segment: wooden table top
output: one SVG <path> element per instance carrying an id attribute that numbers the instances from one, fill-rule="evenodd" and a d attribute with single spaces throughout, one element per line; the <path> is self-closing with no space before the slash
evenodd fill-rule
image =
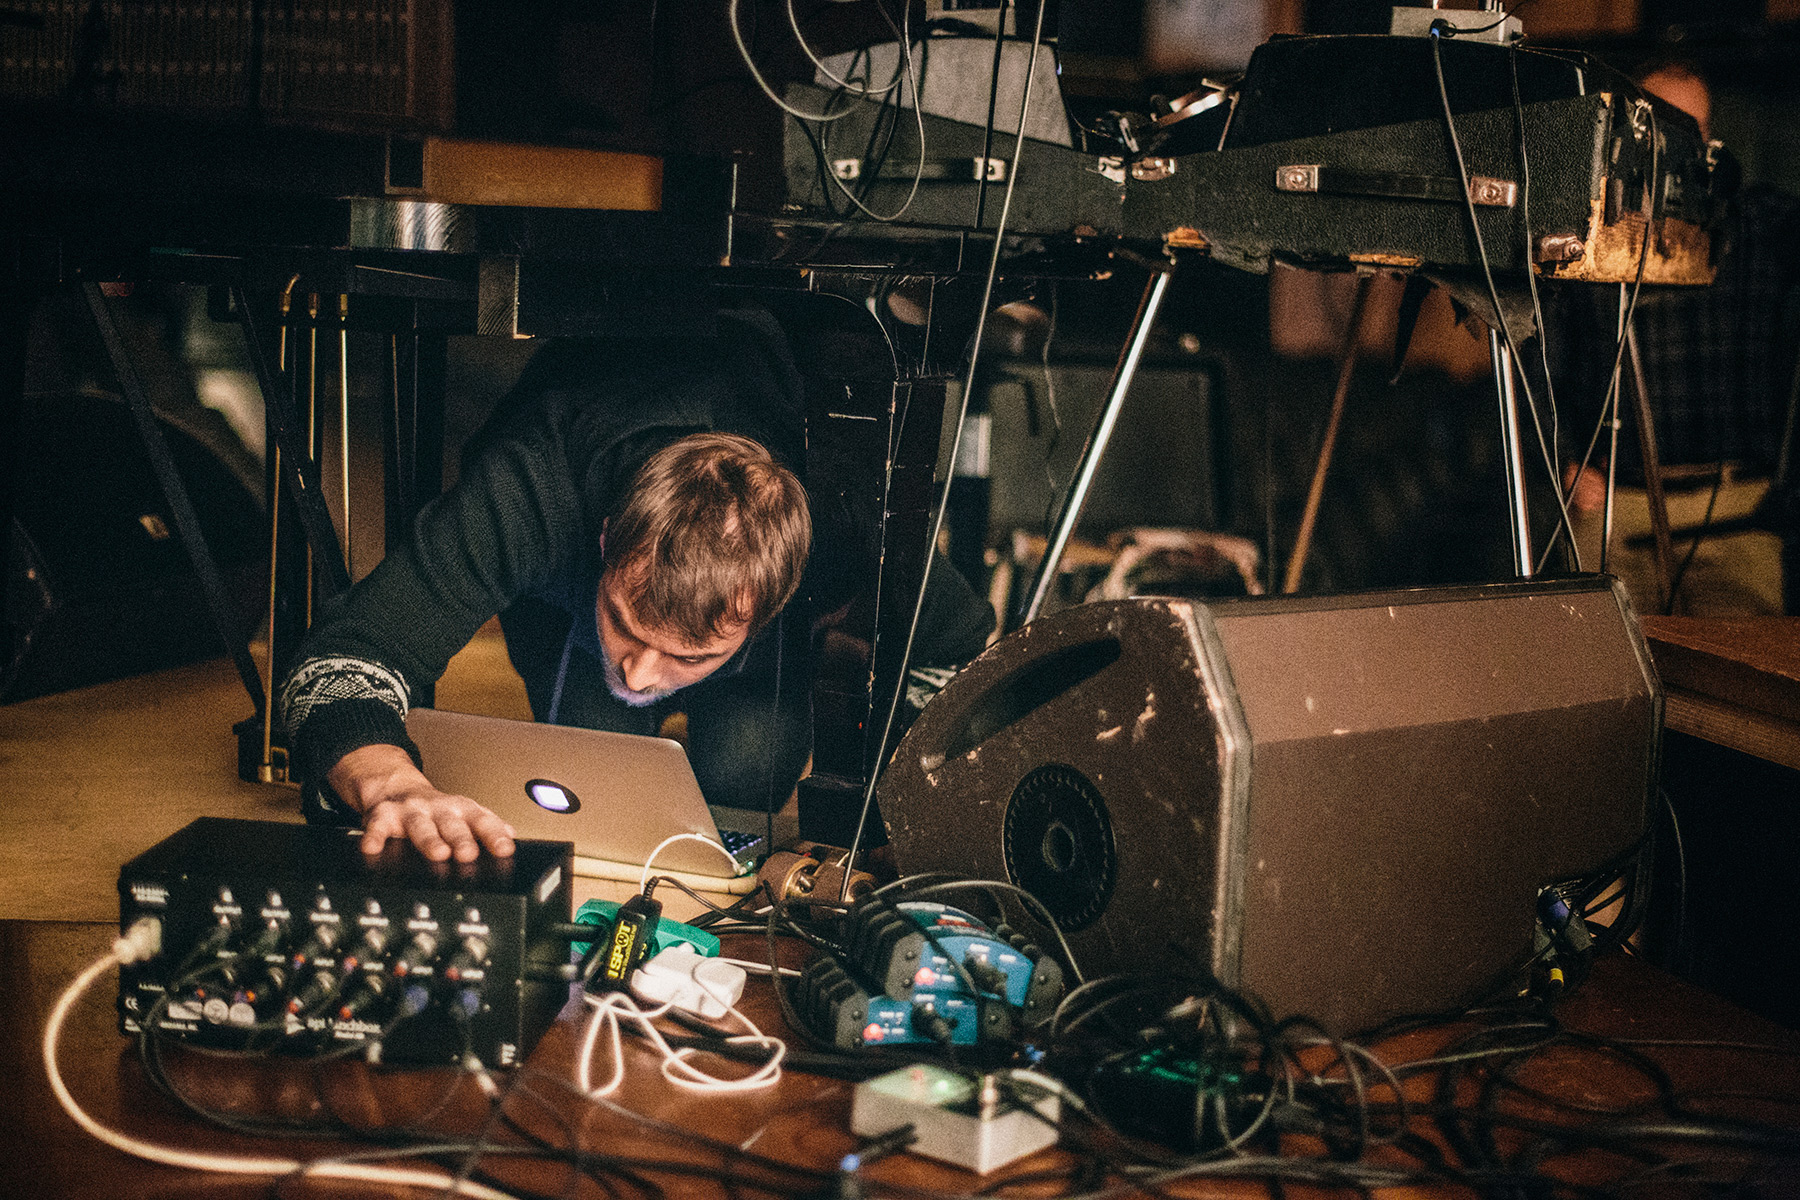
<path id="1" fill-rule="evenodd" d="M 1774 617 L 1741 619 L 1645 616 L 1639 622 L 1665 691 L 1665 726 L 1795 769 L 1800 769 L 1800 617 Z"/>
<path id="2" fill-rule="evenodd" d="M 623 1105 L 676 1131 L 655 1130 L 580 1099 L 571 1088 L 584 1017 L 578 1000 L 563 1013 L 520 1071 L 499 1074 L 509 1115 L 553 1144 L 666 1164 L 646 1172 L 676 1197 L 731 1194 L 701 1175 L 727 1164 L 748 1180 L 741 1194 L 837 1195 L 831 1170 L 857 1143 L 847 1130 L 852 1084 L 792 1070 L 773 1088 L 721 1098 L 681 1092 L 663 1081 L 648 1050 L 631 1044 Z M 1607 1121 L 1591 1109 L 1655 1118 L 1653 1074 L 1630 1056 L 1656 1064 L 1693 1113 L 1800 1129 L 1800 1038 L 1631 959 L 1597 963 L 1593 979 L 1555 1011 L 1568 1031 L 1634 1041 L 1630 1050 L 1599 1050 L 1572 1040 L 1529 1061 L 1519 1078 L 1546 1098 L 1527 1105 L 1533 1119 L 1554 1123 Z M 138 1161 L 87 1136 L 56 1104 L 40 1062 L 44 1018 L 65 984 L 107 947 L 115 931 L 103 924 L 0 921 L 0 985 L 10 1000 L 0 1046 L 11 1084 L 0 1092 L 0 1197 L 121 1198 L 419 1195 L 372 1185 L 290 1180 L 272 1191 L 267 1179 L 201 1173 Z M 247 1115 L 325 1116 L 367 1127 L 429 1117 L 428 1128 L 466 1135 L 482 1129 L 490 1111 L 469 1077 L 445 1070 L 372 1070 L 344 1060 L 318 1070 L 297 1059 L 228 1059 L 177 1050 L 170 1072 L 205 1103 Z M 115 976 L 110 973 L 74 1009 L 59 1055 L 77 1101 L 102 1122 L 144 1140 L 223 1153 L 309 1158 L 363 1149 L 341 1141 L 255 1137 L 203 1124 L 154 1089 L 114 1017 Z M 1061 1149 L 1045 1152 L 987 1179 L 901 1153 L 872 1166 L 862 1183 L 865 1194 L 965 1194 L 1014 1173 L 1049 1174 L 1047 1181 L 1013 1194 L 1052 1195 L 1084 1190 L 1065 1177 L 1081 1160 Z M 1760 1178 L 1765 1196 L 1800 1195 L 1800 1160 L 1709 1149 L 1713 1172 Z M 591 1181 L 574 1186 L 562 1164 L 511 1162 L 489 1155 L 482 1169 L 539 1194 L 606 1195 Z M 1605 1185 L 1635 1169 L 1629 1157 L 1591 1152 L 1549 1163 L 1559 1173 Z M 1186 1179 L 1173 1187 L 1182 1196 L 1266 1195 L 1261 1184 Z M 1448 1035 L 1425 1032 L 1383 1045 L 1382 1054 L 1396 1063 L 1431 1054 Z M 765 1028 L 782 1024 L 768 986 L 753 979 L 744 1007 Z M 1673 1172 L 1633 1195 L 1697 1195 Z M 1405 1085 L 1411 1101 L 1428 1106 L 1434 1078 L 1422 1073 Z M 1455 1188 L 1409 1188 L 1382 1195 L 1468 1196 Z M 1317 1146 L 1290 1135 L 1284 1152 L 1317 1155 Z M 1715 1039 L 1728 1045 L 1644 1044 L 1674 1039 Z M 1289 1186 L 1289 1196 L 1353 1193 Z M 738 950 L 752 953 L 761 941 L 748 939 Z M 619 1195 L 651 1195 L 620 1184 Z"/>

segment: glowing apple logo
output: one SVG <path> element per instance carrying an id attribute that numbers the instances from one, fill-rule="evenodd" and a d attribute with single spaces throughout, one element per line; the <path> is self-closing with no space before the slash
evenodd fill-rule
<path id="1" fill-rule="evenodd" d="M 552 812 L 564 814 L 574 813 L 580 809 L 580 801 L 574 793 L 561 785 L 548 780 L 534 779 L 526 784 L 526 790 L 531 800 L 540 807 Z"/>

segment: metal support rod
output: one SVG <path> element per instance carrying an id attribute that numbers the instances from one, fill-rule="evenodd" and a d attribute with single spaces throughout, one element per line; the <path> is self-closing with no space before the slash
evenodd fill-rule
<path id="1" fill-rule="evenodd" d="M 1082 453 L 1081 461 L 1054 527 L 1030 598 L 1020 621 L 1027 624 L 1038 616 L 1056 577 L 1056 570 L 1077 522 L 1115 426 L 1171 278 L 1171 271 L 1156 271 L 1146 285 L 1129 339 L 1116 366 L 1110 390 Z"/>
<path id="2" fill-rule="evenodd" d="M 318 410 L 318 295 L 314 292 L 308 296 L 308 339 L 307 398 L 305 411 L 306 445 L 306 460 L 322 483 L 320 424 Z M 315 596 L 315 573 L 314 551 L 310 539 L 305 549 L 304 613 L 303 625 L 307 630 L 312 627 Z"/>
<path id="3" fill-rule="evenodd" d="M 281 448 L 274 437 L 267 437 L 269 462 L 267 492 L 269 525 L 268 584 L 266 619 L 268 654 L 260 728 L 261 737 L 258 779 L 266 783 L 277 782 L 274 749 L 274 691 L 278 662 L 277 633 L 279 598 L 282 479 Z M 278 373 L 285 380 L 288 368 L 287 341 L 287 319 L 291 309 L 292 291 L 301 276 L 294 274 L 279 299 Z M 265 405 L 265 432 L 273 428 Z"/>
<path id="4" fill-rule="evenodd" d="M 1634 419 L 1636 423 L 1650 519 L 1654 538 L 1654 558 L 1663 611 L 1673 613 L 1676 599 L 1673 593 L 1673 555 L 1667 506 L 1662 484 L 1662 473 L 1647 385 L 1634 329 L 1628 325 L 1625 331 L 1627 355 L 1631 368 L 1634 402 Z"/>
<path id="5" fill-rule="evenodd" d="M 953 474 L 936 498 L 929 535 L 926 542 L 923 567 L 886 714 L 875 744 L 875 755 L 867 761 L 867 773 L 857 825 L 844 861 L 845 867 L 838 903 L 848 905 L 854 869 L 874 803 L 876 786 L 890 746 L 900 704 L 904 701 L 910 665 L 930 579 L 932 558 L 944 520 Z M 965 372 L 957 422 L 948 453 L 949 463 L 956 463 L 975 384 L 989 308 L 1004 246 L 1032 100 L 1032 81 L 1042 38 L 1045 8 L 1040 4 L 1033 33 L 1024 89 L 1020 99 L 1020 113 L 1000 216 L 995 231 Z"/>
<path id="6" fill-rule="evenodd" d="M 1347 402 L 1348 389 L 1354 374 L 1367 300 L 1374 276 L 1364 275 L 1359 280 L 1339 359 L 1340 364 L 1327 426 L 1310 486 L 1295 546 L 1286 570 L 1282 590 L 1285 595 L 1298 591 L 1309 550 L 1329 471 Z"/>
<path id="7" fill-rule="evenodd" d="M 292 499 L 310 551 L 320 556 L 328 595 L 348 589 L 349 577 L 324 500 L 316 464 L 305 451 L 291 402 L 279 386 L 279 377 L 270 369 L 255 315 L 244 292 L 234 288 L 234 306 L 245 331 L 245 342 L 268 411 L 274 415 L 270 430 L 280 454 L 283 482 Z"/>
<path id="8" fill-rule="evenodd" d="M 1608 406 L 1609 448 L 1603 510 L 1603 524 L 1601 550 L 1597 569 L 1602 574 L 1607 573 L 1610 559 L 1610 546 L 1614 532 L 1616 513 L 1617 455 L 1621 422 L 1618 413 L 1618 382 L 1616 378 Z M 1577 566 L 1579 567 L 1579 554 L 1577 550 Z"/>
<path id="9" fill-rule="evenodd" d="M 1610 557 L 1610 547 L 1614 532 L 1618 447 L 1621 422 L 1619 418 L 1619 398 L 1622 377 L 1619 370 L 1614 370 L 1610 381 L 1604 411 L 1609 437 L 1600 552 L 1597 570 L 1602 574 L 1607 573 Z M 1627 286 L 1622 280 L 1618 286 L 1618 300 L 1616 338 L 1623 339 L 1629 307 Z M 1581 566 L 1579 547 L 1572 547 L 1578 570 Z M 1581 481 L 1578 474 L 1575 482 L 1578 487 Z M 1580 467 L 1584 472 L 1587 465 L 1584 461 Z"/>
<path id="10" fill-rule="evenodd" d="M 734 156 L 730 165 L 729 200 L 724 229 L 724 246 L 719 265 L 727 267 L 732 266 L 735 247 L 735 218 L 738 204 L 740 173 L 740 161 Z"/>
<path id="11" fill-rule="evenodd" d="M 1511 525 L 1515 573 L 1520 578 L 1530 578 L 1535 573 L 1526 500 L 1519 418 L 1512 355 L 1498 329 L 1489 329 L 1490 353 L 1497 391 Z"/>
<path id="12" fill-rule="evenodd" d="M 391 551 L 397 543 L 399 531 L 413 510 L 414 500 L 413 480 L 414 462 L 410 439 L 413 427 L 411 418 L 404 404 L 401 377 L 401 351 L 399 335 L 390 335 L 389 360 L 391 368 L 389 402 L 384 424 L 385 470 L 386 477 L 384 535 L 386 549 Z"/>

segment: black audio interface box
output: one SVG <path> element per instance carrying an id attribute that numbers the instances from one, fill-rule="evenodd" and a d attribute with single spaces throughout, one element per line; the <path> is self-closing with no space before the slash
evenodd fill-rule
<path id="1" fill-rule="evenodd" d="M 121 931 L 146 916 L 162 922 L 161 952 L 122 970 L 118 1004 L 121 1031 L 132 1036 L 144 1031 L 214 1048 L 305 1055 L 354 1052 L 395 1064 L 455 1064 L 472 1054 L 487 1066 L 507 1066 L 524 1059 L 567 1000 L 568 941 L 553 931 L 571 915 L 572 844 L 520 839 L 509 859 L 483 853 L 475 863 L 433 863 L 406 842 L 391 839 L 380 856 L 362 854 L 359 830 L 202 817 L 124 865 L 119 880 Z"/>

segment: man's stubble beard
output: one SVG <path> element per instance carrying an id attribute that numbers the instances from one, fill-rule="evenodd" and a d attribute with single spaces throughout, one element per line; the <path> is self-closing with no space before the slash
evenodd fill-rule
<path id="1" fill-rule="evenodd" d="M 621 670 L 601 646 L 600 656 L 604 678 L 609 691 L 617 700 L 631 707 L 638 708 L 647 707 L 673 694 L 677 689 L 671 688 L 646 691 L 634 691 L 627 686 Z"/>

